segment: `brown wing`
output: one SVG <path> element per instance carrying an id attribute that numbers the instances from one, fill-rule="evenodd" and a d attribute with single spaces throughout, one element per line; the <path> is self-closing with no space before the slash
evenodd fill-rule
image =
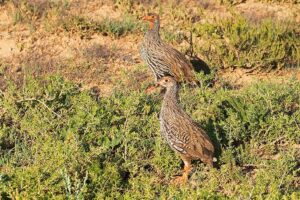
<path id="1" fill-rule="evenodd" d="M 196 82 L 195 74 L 194 69 L 191 63 L 186 59 L 184 55 L 169 45 L 167 44 L 164 45 L 165 51 L 166 53 L 161 56 L 164 56 L 164 62 L 168 64 L 165 65 L 170 66 L 171 70 L 175 76 L 175 79 L 180 82 L 182 81 L 186 81 L 186 82 L 195 84 Z"/>
<path id="2" fill-rule="evenodd" d="M 189 146 L 189 150 L 186 151 L 191 154 L 191 155 L 199 158 L 204 162 L 208 164 L 212 165 L 213 161 L 214 147 L 209 137 L 205 132 L 205 131 L 195 125 L 192 129 L 194 130 L 192 131 L 191 132 L 191 142 Z"/>
<path id="3" fill-rule="evenodd" d="M 178 130 L 178 134 L 177 139 L 176 141 L 172 141 L 174 144 L 174 148 L 181 152 L 183 154 L 195 159 L 200 159 L 207 164 L 212 165 L 213 161 L 214 147 L 209 137 L 205 132 L 204 130 L 199 127 L 186 115 L 187 116 L 180 116 L 180 130 Z"/>

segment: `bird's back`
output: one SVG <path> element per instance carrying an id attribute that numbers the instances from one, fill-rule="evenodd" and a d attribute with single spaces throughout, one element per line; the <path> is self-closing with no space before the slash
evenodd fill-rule
<path id="1" fill-rule="evenodd" d="M 141 53 L 142 59 L 146 62 L 155 75 L 157 79 L 159 79 L 165 76 L 170 75 L 176 79 L 176 81 L 180 82 L 184 81 L 189 83 L 196 84 L 196 80 L 194 70 L 192 65 L 185 57 L 185 56 L 171 46 L 167 44 L 161 40 L 158 34 L 153 31 L 148 31 L 145 35 L 143 43 L 142 42 Z"/>
<path id="2" fill-rule="evenodd" d="M 192 65 L 188 59 L 180 52 L 171 46 L 167 44 L 166 44 L 161 48 L 163 48 L 162 52 L 167 52 L 164 54 L 162 54 L 163 59 L 166 64 L 166 65 L 170 66 L 170 68 L 174 75 L 174 78 L 179 82 L 185 81 L 189 83 L 195 83 L 196 81 L 194 69 Z"/>

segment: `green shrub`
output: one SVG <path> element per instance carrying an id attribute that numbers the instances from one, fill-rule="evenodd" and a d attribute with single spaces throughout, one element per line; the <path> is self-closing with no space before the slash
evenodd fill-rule
<path id="1" fill-rule="evenodd" d="M 195 25 L 194 29 L 194 33 L 202 39 L 205 43 L 198 47 L 196 43 L 196 48 L 204 57 L 207 62 L 213 67 L 226 68 L 230 67 L 233 68 L 237 67 L 250 68 L 267 69 L 287 67 L 298 67 L 300 58 L 299 48 L 300 44 L 300 40 L 297 34 L 296 26 L 270 21 L 272 20 L 265 20 L 257 24 L 253 24 L 249 22 L 244 18 L 238 15 L 235 15 L 233 20 L 232 18 L 214 22 Z"/>
<path id="2" fill-rule="evenodd" d="M 200 161 L 195 162 L 195 172 L 192 176 L 189 185 L 178 188 L 168 184 L 170 179 L 180 171 L 180 158 L 161 140 L 157 115 L 159 114 L 161 95 L 148 96 L 140 92 L 127 89 L 115 92 L 111 97 L 96 97 L 88 91 L 83 90 L 78 86 L 66 81 L 59 77 L 52 77 L 46 80 L 27 79 L 20 89 L 11 84 L 6 91 L 0 91 L 0 194 L 3 199 L 16 198 L 39 198 L 120 199 L 205 199 L 244 198 L 297 199 L 300 195 L 296 187 L 297 176 L 299 175 L 299 160 L 295 146 L 299 141 L 300 130 L 299 126 L 300 112 L 298 108 L 300 101 L 299 95 L 300 83 L 291 81 L 285 84 L 258 83 L 241 91 L 235 90 L 208 88 L 209 81 L 203 81 L 202 87 L 193 89 L 182 87 L 181 100 L 185 109 L 208 133 L 212 137 L 217 149 L 218 162 L 220 169 L 205 170 L 204 166 Z"/>

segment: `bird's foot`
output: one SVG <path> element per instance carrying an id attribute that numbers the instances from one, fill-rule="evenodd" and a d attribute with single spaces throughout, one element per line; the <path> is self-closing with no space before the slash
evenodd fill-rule
<path id="1" fill-rule="evenodd" d="M 185 165 L 183 171 L 182 170 L 182 175 L 180 176 L 175 177 L 172 181 L 171 179 L 171 184 L 179 186 L 180 185 L 184 185 L 188 182 L 188 178 L 190 173 L 192 170 L 193 169 L 191 165 Z"/>
<path id="2" fill-rule="evenodd" d="M 178 176 L 172 179 L 170 183 L 173 185 L 178 186 L 184 185 L 186 184 L 188 180 L 188 175 L 186 174 L 182 174 L 184 175 Z"/>

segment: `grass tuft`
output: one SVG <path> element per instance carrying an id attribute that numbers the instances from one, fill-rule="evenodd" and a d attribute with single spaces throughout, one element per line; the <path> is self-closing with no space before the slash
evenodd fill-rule
<path id="1" fill-rule="evenodd" d="M 131 17 L 126 17 L 122 20 L 119 21 L 106 18 L 100 22 L 91 21 L 81 17 L 73 16 L 75 17 L 72 17 L 64 23 L 64 28 L 66 31 L 70 31 L 72 32 L 76 31 L 82 34 L 83 37 L 89 36 L 91 34 L 96 33 L 100 33 L 105 36 L 109 36 L 117 38 L 139 30 L 140 28 L 141 30 L 141 24 L 139 23 Z"/>

